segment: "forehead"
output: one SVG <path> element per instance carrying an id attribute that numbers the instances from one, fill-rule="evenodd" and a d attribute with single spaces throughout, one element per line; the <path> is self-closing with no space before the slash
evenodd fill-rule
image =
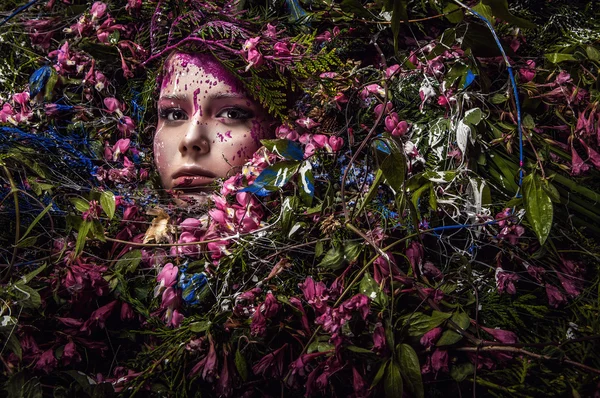
<path id="1" fill-rule="evenodd" d="M 201 85 L 209 87 L 218 86 L 223 89 L 236 93 L 243 94 L 244 90 L 242 84 L 220 63 L 213 56 L 205 54 L 174 53 L 167 61 L 164 66 L 161 90 L 174 90 L 179 91 L 192 84 L 196 87 Z"/>

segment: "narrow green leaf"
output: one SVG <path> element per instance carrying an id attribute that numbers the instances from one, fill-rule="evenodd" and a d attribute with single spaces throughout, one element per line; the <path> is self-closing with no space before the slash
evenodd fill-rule
<path id="1" fill-rule="evenodd" d="M 248 370 L 246 361 L 243 355 L 240 351 L 240 349 L 236 350 L 234 362 L 237 370 L 240 376 L 244 382 L 247 381 L 248 377 Z"/>
<path id="2" fill-rule="evenodd" d="M 567 61 L 576 61 L 576 59 L 573 55 L 569 54 L 555 53 L 547 53 L 549 54 L 545 54 L 546 59 L 552 63 L 555 64 Z"/>
<path id="3" fill-rule="evenodd" d="M 471 8 L 478 13 L 484 17 L 493 25 L 494 25 L 494 18 L 493 14 L 492 9 L 489 5 L 484 4 L 484 2 L 481 2 Z"/>
<path id="4" fill-rule="evenodd" d="M 507 0 L 482 0 L 482 2 L 490 7 L 493 13 L 493 15 L 505 21 L 515 25 L 522 28 L 531 29 L 536 28 L 535 24 L 525 19 L 516 16 L 510 13 Z"/>
<path id="5" fill-rule="evenodd" d="M 116 204 L 115 203 L 115 195 L 110 191 L 102 191 L 100 198 L 100 204 L 104 212 L 108 217 L 110 219 L 114 218 Z"/>
<path id="6" fill-rule="evenodd" d="M 445 313 L 437 311 L 433 311 L 431 316 L 421 313 L 416 313 L 405 317 L 409 324 L 408 334 L 412 337 L 418 337 L 423 335 L 423 334 L 436 327 L 452 316 L 452 313 Z"/>
<path id="7" fill-rule="evenodd" d="M 36 236 L 32 236 L 27 238 L 22 239 L 18 242 L 16 246 L 20 248 L 25 248 L 33 246 L 37 242 L 37 238 Z"/>
<path id="8" fill-rule="evenodd" d="M 39 222 L 49 210 L 53 207 L 53 203 L 51 203 L 33 220 L 26 231 L 21 237 L 20 240 L 24 240 L 31 231 Z"/>
<path id="9" fill-rule="evenodd" d="M 75 207 L 79 212 L 84 212 L 88 210 L 89 210 L 89 202 L 82 198 L 74 197 L 69 199 L 70 201 Z"/>
<path id="10" fill-rule="evenodd" d="M 553 214 L 553 207 L 551 199 L 547 192 L 542 188 L 542 184 L 544 184 L 536 173 L 532 173 L 523 178 L 523 190 L 524 204 L 527 219 L 532 227 L 538 238 L 539 242 L 543 245 L 549 235 L 552 226 Z"/>
<path id="11" fill-rule="evenodd" d="M 415 398 L 424 398 L 424 389 L 421 374 L 421 369 L 418 357 L 414 349 L 409 344 L 402 344 L 397 347 L 397 351 L 399 351 L 400 363 L 402 371 L 402 377 L 407 386 L 408 391 L 410 391 Z"/>
<path id="12" fill-rule="evenodd" d="M 15 333 L 11 333 L 7 340 L 6 341 L 5 339 L 7 348 L 11 350 L 18 358 L 20 361 L 22 358 L 22 348 L 18 339 Z"/>
<path id="13" fill-rule="evenodd" d="M 102 225 L 99 220 L 93 220 L 92 223 L 92 230 L 91 228 L 93 238 L 101 241 L 104 242 L 106 241 L 104 233 L 104 229 Z"/>
<path id="14" fill-rule="evenodd" d="M 132 273 L 135 272 L 141 261 L 142 257 L 141 250 L 137 249 L 138 250 L 132 250 L 126 253 L 120 257 L 117 261 L 115 265 L 115 270 L 122 274 Z"/>
<path id="15" fill-rule="evenodd" d="M 403 393 L 403 382 L 400 367 L 395 360 L 391 360 L 387 369 L 384 381 L 384 389 L 385 397 L 396 398 L 402 397 Z"/>
<path id="16" fill-rule="evenodd" d="M 587 46 L 586 47 L 586 53 L 589 59 L 595 61 L 600 61 L 600 51 L 594 47 L 590 45 L 589 45 Z"/>
<path id="17" fill-rule="evenodd" d="M 91 229 L 93 224 L 91 220 L 86 220 L 81 222 L 78 230 L 78 234 L 75 247 L 75 256 L 79 255 L 83 250 L 86 240 L 88 234 Z"/>
<path id="18" fill-rule="evenodd" d="M 19 303 L 25 308 L 39 308 L 41 305 L 41 297 L 37 290 L 33 289 L 32 287 L 28 286 L 21 282 L 19 282 L 12 286 L 17 291 L 19 295 Z"/>
<path id="19" fill-rule="evenodd" d="M 382 363 L 375 376 L 373 379 L 370 389 L 372 389 L 377 386 L 382 379 L 383 377 L 386 373 L 387 366 L 390 362 L 389 360 Z"/>
<path id="20" fill-rule="evenodd" d="M 32 280 L 33 280 L 33 278 L 46 269 L 47 265 L 45 262 L 43 265 L 39 267 L 27 274 L 21 277 L 21 283 L 26 284 Z"/>

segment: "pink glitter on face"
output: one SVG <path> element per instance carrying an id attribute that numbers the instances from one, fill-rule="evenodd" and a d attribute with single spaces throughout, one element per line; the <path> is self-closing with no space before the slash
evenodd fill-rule
<path id="1" fill-rule="evenodd" d="M 154 142 L 155 161 L 164 188 L 188 191 L 202 191 L 217 178 L 223 178 L 229 175 L 232 168 L 242 165 L 260 147 L 260 139 L 270 137 L 268 116 L 259 105 L 247 97 L 240 83 L 219 63 L 213 57 L 206 55 L 192 55 L 185 53 L 176 53 L 167 60 L 158 104 L 159 116 Z"/>

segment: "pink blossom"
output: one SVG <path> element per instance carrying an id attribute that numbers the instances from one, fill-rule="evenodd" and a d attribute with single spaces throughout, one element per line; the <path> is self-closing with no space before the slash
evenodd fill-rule
<path id="1" fill-rule="evenodd" d="M 400 65 L 396 64 L 394 64 L 386 69 L 385 74 L 386 78 L 389 79 L 399 70 L 400 70 Z"/>
<path id="2" fill-rule="evenodd" d="M 384 354 L 387 350 L 387 344 L 385 334 L 385 329 L 379 322 L 375 327 L 373 333 L 373 344 L 372 351 L 380 354 Z"/>
<path id="3" fill-rule="evenodd" d="M 299 310 L 302 315 L 301 322 L 303 329 L 307 334 L 307 336 L 310 332 L 310 327 L 307 315 L 301 302 L 299 298 L 294 297 L 289 298 L 289 303 Z"/>
<path id="4" fill-rule="evenodd" d="M 0 122 L 5 123 L 11 120 L 15 120 L 13 118 L 14 114 L 13 107 L 8 103 L 4 103 L 1 110 L 0 111 Z"/>
<path id="5" fill-rule="evenodd" d="M 117 125 L 117 129 L 122 133 L 124 137 L 129 137 L 131 134 L 135 129 L 135 125 L 133 121 L 130 117 L 126 116 L 123 116 L 123 117 L 119 119 Z"/>
<path id="6" fill-rule="evenodd" d="M 328 305 L 326 303 L 329 298 L 329 295 L 326 286 L 323 282 L 315 282 L 312 277 L 307 277 L 304 282 L 298 285 L 302 291 L 305 299 L 313 308 L 318 314 L 322 313 Z"/>
<path id="7" fill-rule="evenodd" d="M 61 359 L 64 365 L 68 365 L 72 363 L 73 362 L 79 362 L 81 361 L 81 357 L 79 353 L 77 351 L 75 343 L 71 340 L 69 340 L 69 342 L 65 345 Z"/>
<path id="8" fill-rule="evenodd" d="M 427 262 L 424 262 L 422 267 L 422 271 L 424 275 L 432 278 L 435 280 L 440 280 L 444 276 L 442 272 L 430 261 L 425 261 Z"/>
<path id="9" fill-rule="evenodd" d="M 260 37 L 255 37 L 253 38 L 247 39 L 243 45 L 242 48 L 243 51 L 249 51 L 256 48 L 260 39 Z"/>
<path id="10" fill-rule="evenodd" d="M 273 47 L 275 56 L 289 56 L 291 55 L 290 50 L 288 47 L 287 43 L 283 42 L 277 42 Z"/>
<path id="11" fill-rule="evenodd" d="M 374 112 L 377 118 L 379 118 L 382 113 L 385 115 L 389 114 L 392 110 L 393 106 L 391 102 L 387 102 L 384 104 L 379 104 L 374 108 Z"/>
<path id="12" fill-rule="evenodd" d="M 292 141 L 296 141 L 300 138 L 298 134 L 294 129 L 287 125 L 283 124 L 283 125 L 278 126 L 275 132 L 276 136 L 277 137 L 281 139 L 287 139 Z"/>
<path id="13" fill-rule="evenodd" d="M 57 21 L 53 18 L 46 18 L 44 19 L 32 19 L 24 22 L 24 24 L 27 28 L 28 32 L 32 45 L 36 45 L 41 47 L 42 49 L 47 50 L 50 46 L 53 36 L 56 30 L 55 27 Z"/>
<path id="14" fill-rule="evenodd" d="M 554 82 L 555 84 L 560 85 L 566 83 L 568 83 L 572 81 L 571 77 L 569 73 L 563 70 L 557 75 L 557 76 Z"/>
<path id="15" fill-rule="evenodd" d="M 333 30 L 332 28 L 332 32 L 334 36 L 334 37 L 339 35 L 340 34 L 340 30 L 338 26 L 334 26 Z"/>
<path id="16" fill-rule="evenodd" d="M 287 342 L 286 344 L 274 351 L 268 353 L 255 364 L 252 368 L 253 373 L 256 375 L 261 375 L 264 377 L 269 378 L 280 377 L 284 375 L 283 371 L 284 369 L 284 359 L 285 353 L 284 351 L 288 346 Z"/>
<path id="17" fill-rule="evenodd" d="M 115 300 L 101 307 L 96 310 L 91 314 L 89 319 L 84 323 L 80 330 L 82 332 L 86 332 L 91 333 L 91 327 L 94 325 L 101 329 L 103 329 L 108 318 L 112 313 L 119 301 Z"/>
<path id="18" fill-rule="evenodd" d="M 325 73 L 322 73 L 318 76 L 322 79 L 333 79 L 339 75 L 335 72 L 323 72 Z"/>
<path id="19" fill-rule="evenodd" d="M 248 70 L 252 67 L 258 67 L 262 65 L 264 60 L 262 55 L 259 51 L 255 49 L 252 49 L 248 51 L 247 60 L 249 63 L 246 68 L 246 70 Z"/>
<path id="20" fill-rule="evenodd" d="M 179 327 L 184 318 L 184 315 L 180 313 L 176 308 L 172 312 L 171 316 L 169 317 L 168 318 L 167 326 L 174 328 L 175 328 Z"/>
<path id="21" fill-rule="evenodd" d="M 405 121 L 400 121 L 396 112 L 392 112 L 389 116 L 386 117 L 385 122 L 385 129 L 394 136 L 400 137 L 406 134 L 408 130 L 408 123 Z"/>
<path id="22" fill-rule="evenodd" d="M 342 92 L 339 92 L 335 95 L 334 100 L 339 111 L 340 109 L 341 111 L 341 105 L 347 103 L 348 103 L 348 99 L 346 95 Z"/>
<path id="23" fill-rule="evenodd" d="M 332 38 L 331 32 L 327 31 L 326 31 L 320 35 L 319 35 L 314 39 L 318 42 L 329 42 L 333 39 Z"/>
<path id="24" fill-rule="evenodd" d="M 124 321 L 132 320 L 135 316 L 135 314 L 131 305 L 125 302 L 123 302 L 121 306 L 120 317 L 121 320 Z"/>
<path id="25" fill-rule="evenodd" d="M 509 344 L 515 344 L 518 339 L 516 334 L 510 331 L 500 329 L 496 329 L 480 326 L 482 329 L 491 335 L 497 340 L 502 343 Z"/>
<path id="26" fill-rule="evenodd" d="M 333 152 L 337 152 L 342 149 L 342 148 L 344 144 L 344 140 L 342 137 L 330 136 L 329 139 L 329 145 L 331 148 Z"/>
<path id="27" fill-rule="evenodd" d="M 571 152 L 572 158 L 571 173 L 572 175 L 577 176 L 584 172 L 585 172 L 589 169 L 589 165 L 585 164 L 583 160 L 579 155 L 573 145 L 571 145 Z"/>
<path id="28" fill-rule="evenodd" d="M 277 32 L 276 27 L 268 23 L 266 27 L 266 31 L 267 32 L 263 33 L 265 37 L 269 38 L 274 39 L 277 37 Z"/>
<path id="29" fill-rule="evenodd" d="M 431 359 L 431 365 L 432 369 L 436 372 L 442 371 L 447 372 L 449 371 L 448 362 L 449 364 L 448 352 L 445 350 L 436 349 L 436 351 L 432 354 Z"/>
<path id="30" fill-rule="evenodd" d="M 48 374 L 58 366 L 58 362 L 53 353 L 53 349 L 47 349 L 41 356 L 35 365 L 35 369 L 39 370 L 43 370 L 44 372 Z"/>
<path id="31" fill-rule="evenodd" d="M 423 245 L 413 239 L 409 245 L 405 252 L 405 254 L 409 260 L 412 267 L 414 273 L 416 274 L 418 269 L 420 269 L 424 255 L 424 250 Z"/>
<path id="32" fill-rule="evenodd" d="M 84 211 L 82 214 L 82 219 L 85 221 L 97 220 L 99 217 L 100 213 L 102 209 L 98 202 L 95 200 L 90 200 L 88 210 Z"/>
<path id="33" fill-rule="evenodd" d="M 518 275 L 514 273 L 505 272 L 500 266 L 496 268 L 495 276 L 498 292 L 500 295 L 506 291 L 510 294 L 516 294 L 516 289 L 514 283 L 519 279 Z"/>
<path id="34" fill-rule="evenodd" d="M 425 333 L 422 337 L 421 336 L 420 342 L 424 347 L 428 348 L 434 346 L 436 341 L 440 338 L 441 335 L 443 330 L 442 327 L 437 327 Z"/>
<path id="35" fill-rule="evenodd" d="M 317 149 L 323 148 L 327 146 L 329 141 L 327 136 L 326 136 L 322 134 L 317 134 L 312 137 L 312 141 Z"/>
<path id="36" fill-rule="evenodd" d="M 580 142 L 585 148 L 588 154 L 588 160 L 598 169 L 600 169 L 600 154 L 588 145 L 587 144 L 584 140 L 580 138 L 579 140 Z"/>
<path id="37" fill-rule="evenodd" d="M 360 372 L 354 367 L 352 367 L 353 381 L 353 393 L 355 398 L 365 398 L 370 396 L 369 387 L 362 376 Z"/>
<path id="38" fill-rule="evenodd" d="M 522 68 L 518 71 L 520 79 L 519 79 L 522 83 L 526 83 L 532 81 L 535 76 L 536 72 L 535 70 L 536 66 L 536 64 L 534 60 L 527 60 L 526 65 L 526 67 Z"/>
<path id="39" fill-rule="evenodd" d="M 296 124 L 304 128 L 309 130 L 315 127 L 320 126 L 320 123 L 318 123 L 313 120 L 309 117 L 305 117 L 307 118 L 296 119 Z"/>
<path id="40" fill-rule="evenodd" d="M 209 333 L 209 351 L 206 357 L 201 360 L 194 366 L 190 372 L 189 377 L 191 377 L 201 372 L 200 374 L 203 379 L 210 382 L 214 381 L 216 376 L 218 363 L 217 360 L 217 356 L 213 341 L 211 336 Z"/>
<path id="41" fill-rule="evenodd" d="M 98 2 L 94 2 L 91 8 L 91 14 L 93 19 L 99 19 L 103 17 L 106 11 L 107 7 L 105 3 L 97 1 Z"/>
<path id="42" fill-rule="evenodd" d="M 103 101 L 107 111 L 111 113 L 120 112 L 121 112 L 121 104 L 116 98 L 112 97 L 108 97 L 103 99 Z"/>
<path id="43" fill-rule="evenodd" d="M 545 269 L 543 267 L 535 266 L 530 264 L 526 264 L 526 267 L 528 274 L 538 282 L 542 282 L 542 277 L 545 273 Z"/>
<path id="44" fill-rule="evenodd" d="M 567 302 L 567 300 L 563 294 L 554 286 L 549 284 L 545 284 L 546 289 L 546 293 L 548 298 L 549 303 L 552 307 L 557 308 L 562 304 Z"/>
<path id="45" fill-rule="evenodd" d="M 160 272 L 157 277 L 157 281 L 160 284 L 155 288 L 154 293 L 154 297 L 157 297 L 165 288 L 173 286 L 176 283 L 178 271 L 178 267 L 175 266 L 171 263 L 169 263 L 164 266 Z"/>
<path id="46" fill-rule="evenodd" d="M 127 4 L 125 8 L 131 15 L 132 11 L 137 11 L 141 8 L 142 4 L 142 0 L 127 0 Z"/>

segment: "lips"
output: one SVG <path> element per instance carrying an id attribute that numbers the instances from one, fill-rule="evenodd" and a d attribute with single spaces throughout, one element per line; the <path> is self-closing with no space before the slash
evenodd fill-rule
<path id="1" fill-rule="evenodd" d="M 212 184 L 217 177 L 215 174 L 198 166 L 185 166 L 176 171 L 172 176 L 174 188 L 187 190 L 190 189 L 202 188 Z"/>

